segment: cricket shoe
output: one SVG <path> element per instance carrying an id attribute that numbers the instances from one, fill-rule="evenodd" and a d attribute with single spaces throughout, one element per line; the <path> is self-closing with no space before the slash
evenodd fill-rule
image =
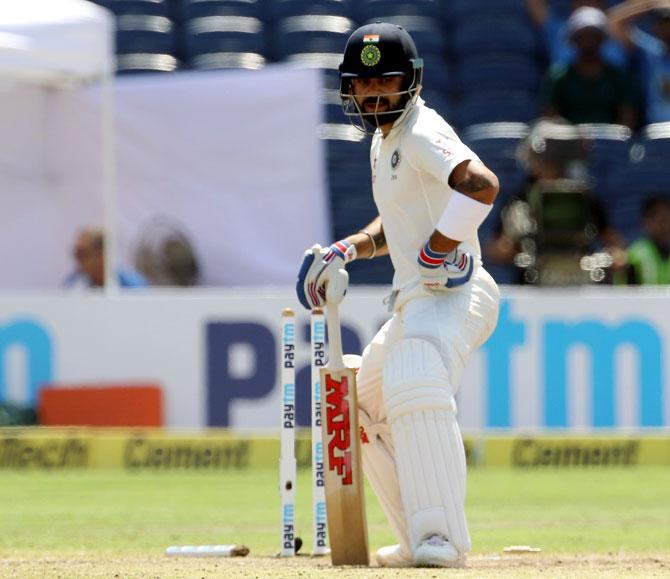
<path id="1" fill-rule="evenodd" d="M 414 565 L 418 567 L 444 567 L 457 568 L 464 567 L 465 563 L 465 556 L 460 554 L 454 546 L 450 543 L 441 535 L 435 534 L 423 540 L 414 553 Z"/>
<path id="2" fill-rule="evenodd" d="M 377 550 L 376 555 L 377 564 L 381 567 L 397 568 L 410 567 L 414 564 L 411 555 L 401 549 L 400 545 L 396 544 L 396 545 L 385 546 Z"/>

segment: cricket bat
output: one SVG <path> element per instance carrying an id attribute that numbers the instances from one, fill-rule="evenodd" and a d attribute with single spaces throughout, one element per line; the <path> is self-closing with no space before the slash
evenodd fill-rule
<path id="1" fill-rule="evenodd" d="M 322 407 L 322 427 L 324 450 L 324 474 L 328 531 L 333 565 L 369 565 L 369 548 L 365 507 L 361 449 L 358 421 L 358 409 L 355 370 L 344 367 L 338 304 L 328 301 L 326 310 L 329 350 L 328 364 L 320 370 L 320 383 Z"/>

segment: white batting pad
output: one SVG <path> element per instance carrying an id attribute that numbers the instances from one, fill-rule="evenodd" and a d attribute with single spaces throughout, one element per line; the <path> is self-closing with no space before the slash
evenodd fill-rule
<path id="1" fill-rule="evenodd" d="M 390 433 L 386 424 L 372 424 L 369 415 L 363 410 L 359 409 L 359 426 L 361 426 L 363 467 L 366 476 L 371 485 L 380 504 L 391 526 L 402 551 L 407 554 L 407 558 L 411 559 L 408 530 L 401 497 L 392 445 L 390 439 Z"/>
<path id="2" fill-rule="evenodd" d="M 360 355 L 352 354 L 343 354 L 343 360 L 346 368 L 353 369 L 357 371 L 361 368 L 361 361 L 362 359 Z"/>
<path id="3" fill-rule="evenodd" d="M 395 458 L 403 505 L 407 520 L 412 551 L 427 537 L 436 533 L 444 535 L 461 554 L 468 553 L 471 545 L 465 514 L 465 494 L 466 472 L 465 454 L 460 430 L 456 421 L 456 406 L 447 371 L 435 346 L 422 339 L 403 339 L 390 350 L 385 366 L 383 393 L 387 416 L 395 451 Z"/>

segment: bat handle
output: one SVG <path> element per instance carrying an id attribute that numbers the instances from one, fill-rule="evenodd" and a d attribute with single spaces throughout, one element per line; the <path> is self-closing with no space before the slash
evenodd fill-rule
<path id="1" fill-rule="evenodd" d="M 335 372 L 345 368 L 343 357 L 341 334 L 341 330 L 338 303 L 327 303 L 326 308 L 326 317 L 328 329 L 328 343 L 329 351 L 328 368 Z"/>

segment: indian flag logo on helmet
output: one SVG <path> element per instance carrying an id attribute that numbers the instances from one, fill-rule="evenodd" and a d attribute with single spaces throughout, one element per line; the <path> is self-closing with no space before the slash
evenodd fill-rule
<path id="1" fill-rule="evenodd" d="M 363 36 L 363 42 L 366 43 L 378 43 L 381 37 L 377 34 L 367 34 Z"/>
<path id="2" fill-rule="evenodd" d="M 381 52 L 379 48 L 374 44 L 368 44 L 362 49 L 361 54 L 361 60 L 364 65 L 369 66 L 374 66 L 378 64 L 381 58 Z"/>

